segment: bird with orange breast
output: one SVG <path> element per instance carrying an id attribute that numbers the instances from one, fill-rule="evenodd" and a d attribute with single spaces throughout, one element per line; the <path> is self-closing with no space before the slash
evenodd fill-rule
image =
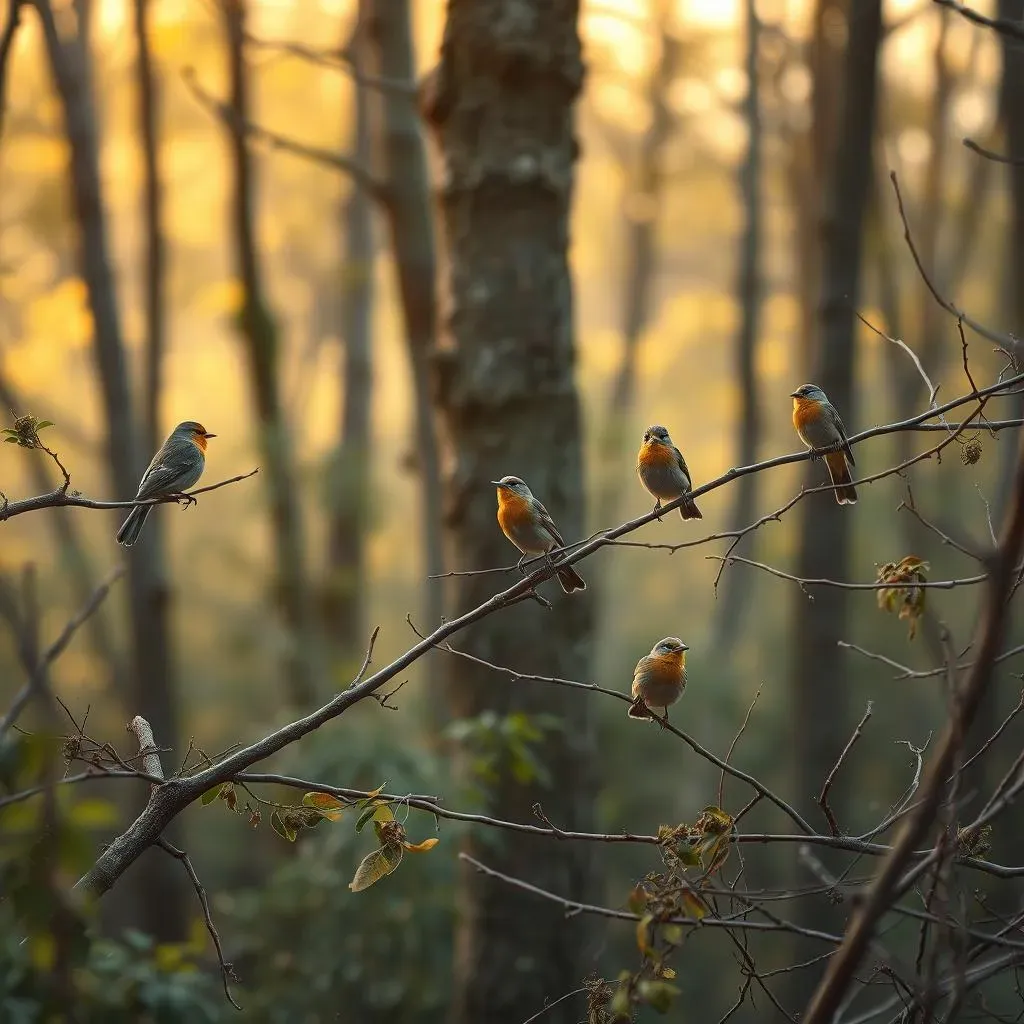
<path id="1" fill-rule="evenodd" d="M 656 500 L 655 513 L 660 510 L 662 501 L 669 502 L 686 494 L 692 489 L 691 480 L 685 460 L 677 447 L 673 444 L 666 428 L 660 425 L 652 425 L 645 431 L 637 460 L 637 472 L 643 485 Z M 694 501 L 690 500 L 679 506 L 680 515 L 685 520 L 703 518 Z"/>
<path id="2" fill-rule="evenodd" d="M 823 457 L 835 489 L 836 500 L 840 505 L 857 503 L 857 494 L 852 482 L 850 467 L 855 466 L 855 461 L 842 420 L 822 389 L 813 383 L 803 385 L 793 392 L 793 423 L 800 439 L 812 452 L 811 459 Z"/>
<path id="3" fill-rule="evenodd" d="M 564 541 L 547 510 L 521 478 L 509 475 L 492 482 L 497 488 L 497 518 L 504 535 L 523 553 L 518 564 L 522 572 L 524 559 L 532 555 L 548 555 L 554 549 L 564 547 Z M 586 583 L 571 565 L 558 568 L 556 574 L 564 592 L 568 593 L 586 589 Z"/>
<path id="4" fill-rule="evenodd" d="M 685 652 L 690 648 L 677 637 L 666 637 L 655 644 L 650 653 L 641 658 L 635 667 L 632 688 L 633 701 L 628 710 L 628 716 L 632 718 L 651 718 L 668 723 L 668 707 L 678 700 L 686 686 Z M 657 708 L 662 709 L 663 715 L 654 714 Z"/>

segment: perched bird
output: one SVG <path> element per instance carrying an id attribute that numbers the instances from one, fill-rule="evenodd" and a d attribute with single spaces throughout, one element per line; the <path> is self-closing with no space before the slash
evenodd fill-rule
<path id="1" fill-rule="evenodd" d="M 850 467 L 856 465 L 844 426 L 838 413 L 821 388 L 808 382 L 793 392 L 793 424 L 801 440 L 812 452 L 812 459 L 824 457 L 835 491 L 836 500 L 840 504 L 856 504 L 857 494 L 852 482 Z"/>
<path id="2" fill-rule="evenodd" d="M 689 492 L 692 485 L 686 462 L 678 448 L 673 444 L 666 427 L 654 424 L 645 431 L 637 460 L 637 471 L 643 486 L 656 498 L 655 513 L 660 509 L 662 501 L 669 502 Z M 682 519 L 702 519 L 702 514 L 691 499 L 678 508 Z"/>
<path id="3" fill-rule="evenodd" d="M 668 718 L 668 707 L 679 699 L 686 685 L 685 651 L 690 649 L 677 637 L 666 637 L 655 644 L 650 653 L 640 659 L 635 668 L 632 686 L 633 703 L 629 707 L 628 716 L 634 718 L 659 718 L 667 724 Z M 663 716 L 654 715 L 654 708 L 663 708 Z"/>
<path id="4" fill-rule="evenodd" d="M 185 421 L 177 425 L 153 458 L 141 480 L 135 500 L 149 499 L 164 496 L 172 496 L 194 504 L 196 500 L 182 493 L 196 484 L 204 471 L 207 440 L 217 435 L 206 431 L 202 425 L 194 421 Z M 118 543 L 128 548 L 137 541 L 153 505 L 139 505 L 131 510 L 117 534 Z"/>
<path id="5" fill-rule="evenodd" d="M 535 498 L 529 488 L 522 479 L 508 475 L 497 481 L 490 481 L 497 487 L 497 519 L 504 534 L 523 554 L 519 561 L 520 570 L 526 557 L 532 555 L 548 554 L 552 549 L 564 546 L 564 542 L 551 517 L 541 502 Z M 556 574 L 565 593 L 586 589 L 586 583 L 572 566 L 565 566 L 558 569 Z"/>

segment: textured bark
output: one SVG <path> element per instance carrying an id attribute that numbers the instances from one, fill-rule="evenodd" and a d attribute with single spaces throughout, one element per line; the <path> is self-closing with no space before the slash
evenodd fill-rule
<path id="1" fill-rule="evenodd" d="M 270 504 L 275 561 L 275 598 L 291 638 L 285 666 L 287 697 L 296 707 L 309 706 L 316 698 L 317 641 L 313 630 L 305 563 L 301 516 L 291 443 L 279 393 L 279 345 L 277 327 L 265 297 L 258 258 L 255 223 L 256 184 L 255 168 L 246 143 L 243 126 L 250 121 L 248 86 L 243 53 L 246 6 L 244 0 L 225 0 L 222 8 L 227 32 L 231 90 L 230 148 L 234 180 L 231 221 L 235 256 L 243 291 L 240 321 L 249 368 L 249 380 L 258 423 L 262 468 Z"/>
<path id="2" fill-rule="evenodd" d="M 440 363 L 439 402 L 455 453 L 446 506 L 452 569 L 465 570 L 511 563 L 516 554 L 496 526 L 493 480 L 508 472 L 522 476 L 546 504 L 568 541 L 580 537 L 584 516 L 580 409 L 573 376 L 573 297 L 567 258 L 568 222 L 577 149 L 572 114 L 583 76 L 575 0 L 449 0 L 440 64 L 433 77 L 426 113 L 436 131 L 445 164 L 440 196 L 450 295 L 447 347 Z M 459 883 L 455 995 L 451 1019 L 458 1024 L 516 1024 L 578 984 L 587 971 L 580 918 L 567 920 L 559 907 L 526 896 L 464 866 Z M 585 827 L 594 791 L 587 703 L 550 687 L 497 685 L 493 673 L 457 658 L 446 666 L 453 717 L 527 715 L 545 734 L 532 750 L 545 771 L 540 779 L 517 783 L 503 757 L 498 781 L 487 786 L 487 810 L 525 820 L 537 800 L 560 827 Z M 567 597 L 548 584 L 553 610 L 528 601 L 465 631 L 462 646 L 476 655 L 530 672 L 587 678 L 592 614 L 589 592 Z M 589 852 L 567 844 L 554 858 L 541 844 L 510 834 L 476 851 L 484 860 L 501 870 L 578 899 L 589 887 Z M 496 590 L 493 577 L 478 575 L 454 578 L 451 612 L 469 607 Z M 545 1015 L 554 1024 L 570 1024 L 579 1014 L 568 1000 Z M 462 748 L 456 762 L 465 781 L 472 760 Z M 559 727 L 545 726 L 542 715 L 553 716 Z"/>
<path id="3" fill-rule="evenodd" d="M 735 374 L 740 387 L 741 407 L 737 427 L 735 465 L 750 465 L 757 461 L 757 440 L 760 430 L 756 369 L 756 350 L 760 320 L 762 289 L 760 262 L 762 226 L 762 124 L 758 67 L 760 27 L 755 0 L 746 0 L 746 69 L 748 84 L 745 111 L 748 134 L 747 152 L 739 176 L 746 220 L 740 251 L 737 298 L 741 308 L 741 321 L 734 352 Z M 740 647 L 734 641 L 741 633 L 744 612 L 754 591 L 749 580 L 733 570 L 723 574 L 716 610 L 714 650 L 731 651 Z M 758 474 L 739 477 L 734 487 L 735 493 L 728 528 L 737 531 L 753 521 L 757 504 Z M 756 538 L 754 533 L 745 550 L 746 557 L 754 557 L 750 549 Z"/>
<path id="4" fill-rule="evenodd" d="M 379 99 L 381 114 L 381 151 L 384 167 L 383 207 L 388 226 L 412 372 L 416 468 L 420 481 L 420 538 L 425 576 L 437 576 L 443 572 L 443 544 L 441 459 L 431 384 L 431 361 L 437 345 L 436 258 L 429 176 L 422 128 L 412 97 L 393 89 L 382 91 Z M 387 81 L 412 83 L 415 79 L 410 0 L 390 0 L 386 3 L 360 0 L 367 23 L 370 75 Z M 443 612 L 443 580 L 425 579 L 423 614 L 431 629 L 440 622 Z"/>
<path id="5" fill-rule="evenodd" d="M 350 653 L 365 646 L 365 551 L 367 503 L 370 495 L 372 370 L 372 319 L 374 298 L 372 200 L 355 180 L 343 205 L 342 217 L 345 246 L 339 297 L 341 330 L 344 350 L 340 440 L 329 482 L 327 525 L 328 570 L 322 601 L 325 630 L 339 648 Z M 365 17 L 361 11 L 345 47 L 356 73 L 350 119 L 353 127 L 351 153 L 362 166 L 370 166 L 371 140 L 368 89 L 359 81 L 366 68 L 366 47 Z"/>
<path id="6" fill-rule="evenodd" d="M 48 0 L 36 0 L 54 80 L 63 110 L 70 149 L 70 177 L 73 207 L 79 231 L 81 273 L 85 282 L 94 325 L 94 349 L 106 417 L 108 460 L 116 493 L 126 497 L 134 495 L 144 464 L 136 445 L 124 347 L 116 299 L 116 287 L 110 255 L 99 171 L 98 139 L 82 35 L 60 33 Z M 161 744 L 176 748 L 178 737 L 178 713 L 167 615 L 169 592 L 160 557 L 159 532 L 153 516 L 146 542 L 133 548 L 130 556 L 129 591 L 134 669 L 131 698 L 133 709 L 151 722 Z M 184 889 L 177 867 L 151 857 L 135 872 L 137 913 L 136 926 L 163 941 L 183 939 L 186 932 Z"/>
<path id="7" fill-rule="evenodd" d="M 878 49 L 882 25 L 881 0 L 860 0 L 850 21 L 848 43 L 843 64 L 843 86 L 836 146 L 826 187 L 822 226 L 824 248 L 821 301 L 819 308 L 819 346 L 812 380 L 822 386 L 851 429 L 858 423 L 854 386 L 856 375 L 854 314 L 860 289 L 863 228 L 871 178 Z M 838 640 L 847 636 L 848 593 L 840 588 L 822 588 L 812 603 L 798 590 L 794 610 L 793 723 L 794 791 L 813 801 L 852 728 L 846 714 L 847 660 L 836 656 Z M 797 575 L 846 579 L 853 516 L 851 508 L 837 505 L 833 493 L 824 492 L 808 496 L 801 504 Z M 826 901 L 801 901 L 802 923 L 830 921 L 830 909 Z M 820 463 L 810 463 L 805 485 L 820 486 L 824 472 Z M 846 820 L 841 791 L 833 794 L 832 807 L 841 825 Z M 802 972 L 805 976 L 792 982 L 797 990 L 814 982 L 813 974 Z"/>
<path id="8" fill-rule="evenodd" d="M 145 286 L 146 332 L 143 408 L 145 451 L 156 451 L 163 440 L 160 415 L 161 371 L 165 340 L 164 282 L 165 276 L 165 246 L 162 223 L 162 193 L 158 154 L 158 94 L 149 39 L 150 30 L 149 21 L 152 0 L 134 0 L 134 12 L 137 53 L 138 112 L 144 171 L 144 219 L 146 239 L 145 268 Z"/>

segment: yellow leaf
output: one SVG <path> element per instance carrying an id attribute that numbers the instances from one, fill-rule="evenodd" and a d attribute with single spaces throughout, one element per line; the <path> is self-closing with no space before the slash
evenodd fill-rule
<path id="1" fill-rule="evenodd" d="M 401 862 L 403 851 L 401 846 L 397 844 L 387 844 L 368 854 L 360 864 L 349 887 L 352 892 L 358 892 L 364 890 L 395 870 Z"/>
<path id="2" fill-rule="evenodd" d="M 637 922 L 636 931 L 636 938 L 638 949 L 645 956 L 650 948 L 650 926 L 653 921 L 653 915 L 647 913 Z"/>
<path id="3" fill-rule="evenodd" d="M 707 915 L 707 909 L 702 900 L 691 891 L 685 889 L 681 895 L 683 907 L 688 916 L 700 920 Z"/>
<path id="4" fill-rule="evenodd" d="M 325 818 L 331 821 L 337 821 L 342 817 L 346 806 L 337 798 L 327 793 L 315 792 L 309 792 L 304 795 L 302 801 L 303 805 L 313 808 Z"/>
<path id="5" fill-rule="evenodd" d="M 406 851 L 415 853 L 428 851 L 432 849 L 439 843 L 439 839 L 435 837 L 430 837 L 419 843 L 415 844 L 404 842 L 403 845 Z"/>

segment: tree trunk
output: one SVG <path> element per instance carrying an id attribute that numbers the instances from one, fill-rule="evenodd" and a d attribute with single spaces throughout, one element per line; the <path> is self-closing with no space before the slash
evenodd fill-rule
<path id="1" fill-rule="evenodd" d="M 73 206 L 80 233 L 80 262 L 94 323 L 94 346 L 108 429 L 108 458 L 116 494 L 126 498 L 134 495 L 144 466 L 136 445 L 136 434 L 101 191 L 97 130 L 82 38 L 73 32 L 61 37 L 49 0 L 36 0 L 55 83 L 63 109 L 70 150 L 70 175 Z M 134 669 L 132 709 L 150 722 L 161 746 L 178 747 L 178 716 L 167 621 L 169 588 L 161 563 L 156 515 L 151 518 L 145 542 L 133 548 L 130 556 L 129 591 Z M 146 857 L 135 872 L 137 914 L 136 926 L 163 942 L 184 939 L 186 932 L 186 904 L 180 869 L 167 858 Z M 175 828 L 170 841 L 180 842 Z"/>
<path id="2" fill-rule="evenodd" d="M 345 249 L 340 290 L 340 316 L 344 355 L 343 389 L 340 440 L 329 482 L 327 535 L 328 567 L 322 602 L 325 632 L 342 651 L 350 654 L 365 647 L 367 639 L 365 617 L 365 558 L 366 514 L 371 484 L 372 325 L 374 293 L 374 248 L 371 199 L 357 181 L 353 180 L 342 210 Z M 364 14 L 361 10 L 345 48 L 354 68 L 352 124 L 353 132 L 352 156 L 363 166 L 370 165 L 371 147 L 368 90 L 359 80 L 366 69 L 367 34 Z"/>
<path id="3" fill-rule="evenodd" d="M 420 530 L 425 576 L 437 577 L 444 571 L 442 510 L 443 502 L 439 440 L 431 387 L 431 363 L 437 344 L 436 263 L 433 218 L 425 144 L 412 89 L 407 96 L 393 88 L 383 90 L 380 97 L 384 172 L 384 210 L 387 220 L 412 371 L 416 467 L 420 482 Z M 370 74 L 385 81 L 414 83 L 415 64 L 411 24 L 411 0 L 390 0 L 386 3 L 360 0 L 360 8 L 367 23 Z M 430 630 L 440 623 L 443 613 L 443 580 L 427 578 L 423 614 Z"/>
<path id="4" fill-rule="evenodd" d="M 760 319 L 761 293 L 760 255 L 762 226 L 762 122 L 759 99 L 759 49 L 760 27 L 755 0 L 746 0 L 747 45 L 746 50 L 746 67 L 748 86 L 745 108 L 748 137 L 747 153 L 739 177 L 746 217 L 745 229 L 741 245 L 737 292 L 742 314 L 735 350 L 735 368 L 741 391 L 741 408 L 737 431 L 736 466 L 750 465 L 757 461 L 757 439 L 760 429 L 756 369 L 756 349 Z M 740 647 L 735 641 L 741 634 L 743 614 L 753 591 L 751 579 L 733 570 L 724 572 L 718 595 L 713 650 L 731 651 Z M 736 480 L 734 501 L 730 516 L 729 530 L 738 530 L 754 521 L 759 475 L 749 474 Z M 748 547 L 746 556 L 754 557 Z"/>
<path id="5" fill-rule="evenodd" d="M 280 399 L 278 337 L 276 324 L 265 299 L 257 253 L 255 218 L 256 189 L 255 170 L 245 139 L 244 125 L 250 121 L 248 89 L 243 51 L 245 28 L 245 0 L 224 0 L 223 9 L 228 41 L 232 113 L 230 136 L 234 183 L 232 198 L 233 239 L 243 295 L 240 323 L 249 364 L 251 391 L 258 421 L 262 468 L 269 496 L 275 549 L 275 599 L 290 634 L 286 666 L 287 698 L 294 707 L 308 707 L 316 700 L 318 651 L 312 621 L 306 574 L 301 515 L 290 438 Z"/>
<path id="6" fill-rule="evenodd" d="M 882 26 L 881 0 L 862 0 L 851 7 L 835 151 L 825 186 L 822 231 L 824 245 L 817 359 L 812 379 L 822 387 L 852 430 L 858 423 L 853 382 L 856 376 L 854 315 L 860 287 L 863 228 L 871 178 L 878 49 Z M 816 592 L 812 602 L 798 589 L 794 611 L 793 740 L 796 791 L 810 805 L 843 747 L 852 726 L 846 713 L 847 660 L 836 655 L 838 641 L 847 636 L 847 591 L 829 587 Z M 853 516 L 850 507 L 838 505 L 832 492 L 809 495 L 801 504 L 797 574 L 803 577 L 847 578 L 849 545 Z M 830 908 L 825 897 L 800 902 L 803 925 L 830 920 Z M 828 477 L 820 462 L 810 463 L 804 485 L 817 487 Z M 846 822 L 841 791 L 833 794 L 832 805 L 841 826 Z M 797 988 L 815 983 L 814 975 L 803 971 L 804 977 L 793 982 Z M 825 679 L 823 666 L 830 666 Z"/>
<path id="7" fill-rule="evenodd" d="M 583 76 L 575 0 L 525 0 L 511 8 L 502 0 L 450 0 L 440 62 L 424 104 L 446 162 L 440 200 L 449 271 L 449 346 L 439 362 L 439 403 L 454 449 L 455 467 L 447 489 L 452 569 L 471 570 L 511 563 L 517 555 L 498 529 L 492 480 L 510 472 L 522 476 L 546 505 L 568 541 L 579 537 L 585 519 L 580 410 L 574 379 L 572 287 L 567 259 L 569 213 L 577 152 L 572 113 Z M 583 946 L 586 927 L 547 901 L 535 900 L 464 865 L 459 881 L 453 1021 L 457 1024 L 515 1024 L 579 984 L 587 969 Z M 536 801 L 559 827 L 586 827 L 593 799 L 592 737 L 587 704 L 570 692 L 534 684 L 506 685 L 492 672 L 460 658 L 446 663 L 453 717 L 471 720 L 485 712 L 514 727 L 530 722 L 543 737 L 530 746 L 537 767 L 520 763 L 518 782 L 503 751 L 496 781 L 485 783 L 487 812 L 528 821 Z M 528 601 L 465 632 L 463 648 L 478 656 L 528 672 L 589 678 L 592 607 L 588 593 L 565 596 L 549 583 L 553 611 Z M 569 844 L 554 857 L 527 837 L 510 833 L 483 846 L 467 838 L 468 848 L 490 865 L 548 889 L 582 899 L 589 888 L 590 852 Z M 453 580 L 451 611 L 465 609 L 488 597 L 498 585 L 492 575 L 468 575 Z M 576 1022 L 579 1007 L 566 1000 L 545 1015 L 554 1024 Z M 457 760 L 463 782 L 473 782 L 470 751 L 463 747 Z"/>
<path id="8" fill-rule="evenodd" d="M 162 226 L 162 193 L 158 161 L 157 88 L 149 39 L 149 19 L 152 0 L 134 0 L 135 24 L 137 47 L 138 110 L 144 168 L 144 218 L 146 235 L 145 283 L 146 328 L 144 401 L 143 406 L 145 450 L 155 452 L 163 440 L 160 415 L 161 373 L 165 339 L 164 292 L 165 247 Z"/>

